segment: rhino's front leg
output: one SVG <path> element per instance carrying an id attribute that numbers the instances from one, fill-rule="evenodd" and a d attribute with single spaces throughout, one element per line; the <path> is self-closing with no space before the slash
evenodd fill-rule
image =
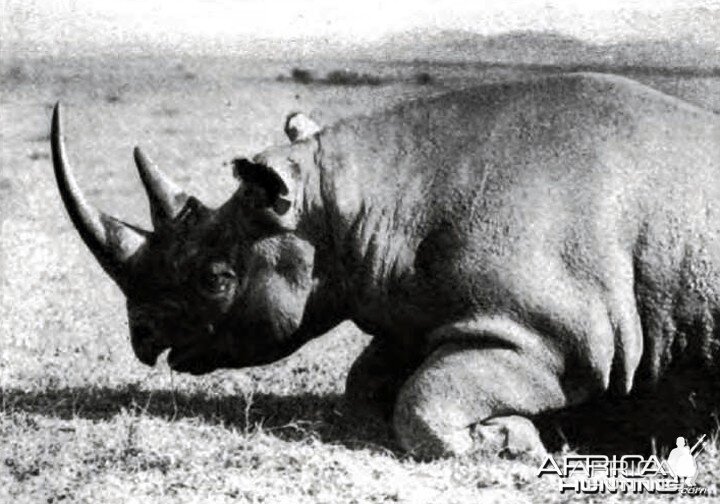
<path id="1" fill-rule="evenodd" d="M 354 411 L 388 420 L 391 418 L 395 402 L 400 388 L 417 367 L 418 359 L 409 359 L 408 352 L 404 352 L 387 340 L 376 336 L 353 363 L 346 380 L 345 398 L 347 403 Z"/>
<path id="2" fill-rule="evenodd" d="M 521 454 L 526 453 L 540 455 L 546 452 L 537 430 L 527 416 L 564 405 L 565 397 L 557 378 L 546 365 L 510 347 L 484 347 L 471 341 L 443 343 L 433 352 L 403 386 L 399 393 L 394 411 L 393 426 L 401 445 L 408 451 L 421 458 L 432 458 L 475 451 Z"/>

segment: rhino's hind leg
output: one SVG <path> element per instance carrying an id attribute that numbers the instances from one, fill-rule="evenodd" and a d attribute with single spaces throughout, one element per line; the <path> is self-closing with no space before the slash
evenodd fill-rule
<path id="1" fill-rule="evenodd" d="M 395 432 L 402 446 L 408 451 L 421 458 L 433 458 L 476 451 L 541 454 L 545 451 L 536 428 L 527 417 L 542 411 L 563 406 L 564 396 L 556 376 L 538 361 L 509 348 L 473 348 L 470 344 L 445 343 L 435 350 L 402 387 L 396 403 L 393 421 Z"/>
<path id="2" fill-rule="evenodd" d="M 346 402 L 353 411 L 367 415 L 390 420 L 399 389 L 416 368 L 418 363 L 409 359 L 407 352 L 401 352 L 385 340 L 376 337 L 364 350 L 353 364 L 349 372 L 346 382 L 345 396 Z"/>

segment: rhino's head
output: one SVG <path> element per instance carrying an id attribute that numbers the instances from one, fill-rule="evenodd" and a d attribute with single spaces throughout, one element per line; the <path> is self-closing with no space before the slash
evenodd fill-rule
<path id="1" fill-rule="evenodd" d="M 314 271 L 315 249 L 303 235 L 302 215 L 313 204 L 308 198 L 307 186 L 315 183 L 313 171 L 300 168 L 303 164 L 313 166 L 317 142 L 311 138 L 318 128 L 302 116 L 290 117 L 285 129 L 294 144 L 269 150 L 251 160 L 236 159 L 233 166 L 241 188 L 218 209 L 210 209 L 175 185 L 139 149 L 135 148 L 135 161 L 149 198 L 153 231 L 145 231 L 98 211 L 87 202 L 76 183 L 66 157 L 58 104 L 54 111 L 51 136 L 54 169 L 62 198 L 73 223 L 84 241 L 106 271 L 120 287 L 126 296 L 132 346 L 137 357 L 144 363 L 153 365 L 162 351 L 171 348 L 167 361 L 173 369 L 199 374 L 221 367 L 237 367 L 267 363 L 289 354 L 308 339 L 302 328 L 315 287 Z"/>

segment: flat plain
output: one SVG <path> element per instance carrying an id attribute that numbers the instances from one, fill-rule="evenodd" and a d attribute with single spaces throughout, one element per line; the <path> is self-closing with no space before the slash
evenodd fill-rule
<path id="1" fill-rule="evenodd" d="M 561 502 L 589 497 L 559 494 L 554 478 L 538 478 L 536 462 L 468 457 L 421 463 L 399 452 L 386 425 L 369 423 L 344 406 L 342 396 L 347 368 L 370 339 L 348 322 L 276 364 L 252 369 L 219 371 L 200 377 L 173 374 L 163 361 L 151 369 L 136 361 L 130 348 L 123 296 L 83 246 L 62 207 L 52 173 L 48 137 L 51 109 L 57 99 L 63 102 L 69 154 L 81 185 L 92 202 L 109 213 L 149 228 L 147 205 L 130 153 L 137 143 L 180 183 L 210 205 L 218 205 L 236 189 L 227 161 L 238 155 L 250 155 L 273 143 L 286 142 L 281 128 L 287 112 L 302 110 L 323 125 L 354 114 L 367 114 L 403 101 L 488 82 L 523 78 L 542 69 L 465 64 L 310 61 L 299 62 L 255 61 L 241 57 L 109 57 L 31 58 L 3 61 L 0 88 L 0 258 L 0 502 L 434 502 Z M 629 76 L 716 112 L 720 111 L 720 80 L 716 76 L 673 72 L 626 71 Z M 339 68 L 380 77 L 380 82 L 337 85 L 319 82 L 302 83 L 289 77 L 294 66 L 310 70 L 317 78 Z M 720 461 L 714 441 L 699 459 L 701 486 L 720 482 Z M 634 500 L 665 502 L 667 497 L 634 496 Z M 596 497 L 604 501 L 628 500 L 624 495 Z"/>

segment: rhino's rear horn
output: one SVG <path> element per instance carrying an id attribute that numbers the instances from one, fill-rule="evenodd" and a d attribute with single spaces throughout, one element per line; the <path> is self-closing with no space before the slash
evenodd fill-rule
<path id="1" fill-rule="evenodd" d="M 61 197 L 72 222 L 85 243 L 111 277 L 123 288 L 126 282 L 128 260 L 146 240 L 145 232 L 100 212 L 87 202 L 76 181 L 67 158 L 62 128 L 60 103 L 58 102 L 54 109 L 51 127 L 51 145 L 54 170 Z"/>
<path id="2" fill-rule="evenodd" d="M 188 200 L 188 195 L 165 174 L 144 154 L 140 148 L 136 147 L 134 151 L 134 157 L 140 176 L 149 198 L 152 222 L 156 230 L 174 218 L 180 211 Z"/>

